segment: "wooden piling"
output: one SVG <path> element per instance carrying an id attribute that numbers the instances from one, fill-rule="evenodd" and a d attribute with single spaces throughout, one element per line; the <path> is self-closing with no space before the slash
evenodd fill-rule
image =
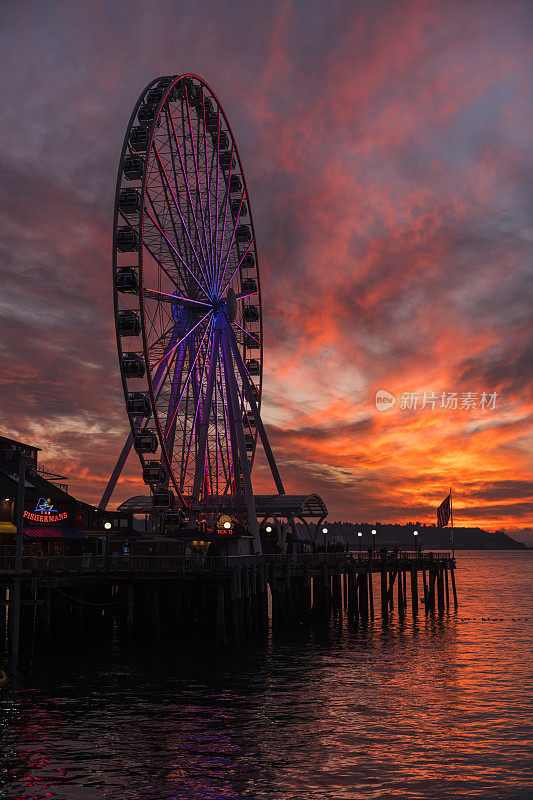
<path id="1" fill-rule="evenodd" d="M 439 612 L 443 612 L 445 609 L 444 593 L 444 589 L 443 568 L 439 567 L 437 573 L 437 603 Z"/>
<path id="2" fill-rule="evenodd" d="M 435 609 L 435 586 L 437 573 L 434 566 L 429 568 L 428 575 L 428 602 L 429 610 L 434 611 Z"/>
<path id="3" fill-rule="evenodd" d="M 427 580 L 426 574 L 426 570 L 424 569 L 422 570 L 423 580 L 424 604 L 426 614 L 429 610 L 429 596 Z"/>
<path id="4" fill-rule="evenodd" d="M 358 576 L 359 609 L 360 616 L 364 619 L 368 619 L 368 577 L 366 572 L 361 572 Z"/>
<path id="5" fill-rule="evenodd" d="M 454 572 L 455 568 L 452 562 L 450 569 L 450 575 L 451 579 L 453 596 L 454 600 L 454 607 L 456 611 L 458 607 L 457 596 Z"/>
<path id="6" fill-rule="evenodd" d="M 389 605 L 388 594 L 387 569 L 384 560 L 381 566 L 381 612 L 383 618 L 388 618 L 388 613 Z"/>
<path id="7" fill-rule="evenodd" d="M 413 562 L 411 565 L 411 601 L 413 617 L 417 615 L 418 611 L 418 590 L 417 573 L 416 566 Z"/>
<path id="8" fill-rule="evenodd" d="M 390 610 L 392 611 L 394 607 L 394 586 L 395 580 L 397 576 L 397 571 L 390 570 L 389 575 L 388 601 Z"/>
<path id="9" fill-rule="evenodd" d="M 353 567 L 350 567 L 350 571 L 346 573 L 345 577 L 347 581 L 347 610 L 349 615 L 353 617 L 355 610 L 356 594 L 355 581 L 355 577 Z"/>
<path id="10" fill-rule="evenodd" d="M 404 616 L 405 610 L 403 592 L 403 580 L 402 573 L 400 570 L 397 575 L 397 582 L 398 604 L 398 611 L 400 616 Z"/>
<path id="11" fill-rule="evenodd" d="M 448 570 L 447 565 L 445 565 L 444 568 L 445 589 L 446 603 L 446 610 L 449 610 L 449 591 Z"/>

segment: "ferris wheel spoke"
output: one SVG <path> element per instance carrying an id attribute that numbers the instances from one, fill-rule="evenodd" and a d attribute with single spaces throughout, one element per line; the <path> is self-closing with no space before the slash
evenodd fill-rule
<path id="1" fill-rule="evenodd" d="M 208 330 L 210 330 L 212 323 L 212 319 L 208 327 L 207 325 L 198 348 L 192 365 L 187 376 L 184 387 L 181 394 L 174 414 L 174 418 L 178 412 L 185 389 L 188 385 L 192 374 L 200 353 L 201 349 L 203 343 Z M 175 420 L 173 418 L 172 422 Z"/>
<path id="2" fill-rule="evenodd" d="M 212 225 L 211 214 L 210 191 L 209 166 L 207 142 L 207 133 L 205 107 L 205 95 L 202 89 L 203 126 L 204 136 L 205 160 L 206 186 L 206 195 L 208 210 L 209 234 L 209 242 L 210 260 L 211 270 L 210 268 L 211 280 L 211 284 L 214 285 L 213 264 L 212 239 Z"/>
<path id="3" fill-rule="evenodd" d="M 213 391 L 216 375 L 216 364 L 218 359 L 218 355 L 220 342 L 220 328 L 217 328 L 213 338 L 213 330 L 211 334 L 211 349 L 209 373 L 206 386 L 203 412 L 200 423 L 198 450 L 198 458 L 196 466 L 193 494 L 194 497 L 199 497 L 200 491 L 200 481 L 204 479 L 206 450 L 213 396 Z M 207 362 L 207 351 L 204 366 L 204 375 Z"/>
<path id="4" fill-rule="evenodd" d="M 180 244 L 180 237 L 177 230 L 175 217 L 171 210 L 168 193 L 170 192 L 173 200 L 175 201 L 174 195 L 158 150 L 154 141 L 153 146 L 153 150 L 156 156 L 159 174 L 165 198 L 165 206 L 171 221 L 175 242 L 179 252 L 182 257 L 187 254 L 182 252 Z M 155 213 L 155 205 L 150 195 L 150 202 Z M 159 222 L 159 217 L 157 217 Z"/>
<path id="5" fill-rule="evenodd" d="M 217 359 L 217 370 L 218 376 L 216 380 L 215 402 L 216 406 L 216 424 L 215 439 L 216 461 L 216 478 L 217 496 L 220 492 L 220 472 L 219 453 L 226 482 L 228 481 L 228 471 L 224 457 L 225 454 L 221 438 L 221 432 L 219 428 L 219 419 L 218 400 L 220 394 L 222 401 L 222 409 L 224 409 L 220 370 L 220 359 Z M 225 429 L 225 417 L 223 417 L 224 427 Z"/>
<path id="6" fill-rule="evenodd" d="M 232 480 L 233 459 L 232 448 L 232 442 L 230 436 L 230 427 L 227 413 L 228 409 L 228 401 L 222 357 L 222 353 L 220 353 L 219 358 L 220 386 L 220 392 L 222 401 L 224 416 L 225 443 L 226 447 L 225 452 L 227 463 L 227 482 L 226 491 Z"/>
<path id="7" fill-rule="evenodd" d="M 147 352 L 151 352 L 158 344 L 167 338 L 169 334 L 176 330 L 176 325 L 173 319 L 168 327 L 162 332 L 160 336 L 148 345 L 147 346 Z M 147 335 L 147 342 L 149 337 Z"/>
<path id="8" fill-rule="evenodd" d="M 234 320 L 232 324 L 236 325 L 240 330 L 259 345 L 261 344 L 259 340 L 254 337 L 249 331 L 247 331 L 243 328 L 235 321 Z"/>
<path id="9" fill-rule="evenodd" d="M 176 145 L 183 177 L 185 184 L 188 201 L 188 206 L 192 213 L 200 246 L 204 260 L 204 264 L 207 264 L 207 260 L 203 248 L 202 239 L 192 199 L 190 187 L 187 175 L 186 163 L 180 147 L 174 119 L 170 106 L 168 112 Z M 188 226 L 186 226 L 188 233 Z"/>
<path id="10" fill-rule="evenodd" d="M 190 336 L 196 328 L 198 328 L 212 313 L 211 309 L 205 316 L 201 318 L 197 324 L 187 332 L 173 348 L 161 358 L 153 368 L 157 368 L 162 361 L 175 351 L 178 346 Z"/>
<path id="11" fill-rule="evenodd" d="M 199 447 L 197 459 L 201 452 L 202 441 L 201 430 L 203 423 L 203 418 L 200 419 L 200 431 L 197 430 L 197 419 L 200 406 L 204 401 L 203 387 L 207 364 L 208 363 L 207 354 L 209 347 L 206 351 L 197 393 L 197 399 L 189 443 L 188 447 L 186 464 L 185 469 L 185 473 L 187 471 L 194 436 L 195 439 L 199 434 Z M 202 472 L 205 468 L 205 441 L 204 444 L 204 454 Z M 193 489 L 193 497 L 196 494 L 195 489 Z M 195 487 L 196 485 L 196 475 L 195 477 Z M 212 330 L 210 339 L 212 339 Z M 196 463 L 198 469 L 198 460 Z M 211 342 L 212 347 L 213 349 L 213 343 Z"/>
<path id="12" fill-rule="evenodd" d="M 175 206 L 177 210 L 182 224 L 189 241 L 190 246 L 192 250 L 203 278 L 207 287 L 209 285 L 209 281 L 202 267 L 202 265 L 194 247 L 187 227 L 184 220 L 178 200 L 173 190 L 163 165 L 158 151 L 154 144 L 153 148 L 163 177 L 166 185 L 171 194 Z"/>
<path id="13" fill-rule="evenodd" d="M 220 113 L 218 116 L 217 151 L 217 182 L 216 186 L 215 209 L 215 258 L 213 266 L 213 273 L 214 271 L 216 276 L 217 253 L 218 251 L 218 188 L 220 177 Z"/>
<path id="14" fill-rule="evenodd" d="M 235 268 L 231 276 L 227 282 L 222 290 L 218 292 L 219 296 L 224 296 L 224 295 L 237 271 L 241 266 L 244 260 L 250 249 L 254 243 L 254 239 L 252 239 L 239 262 Z M 222 283 L 222 280 L 219 282 Z"/>
<path id="15" fill-rule="evenodd" d="M 170 126 L 170 118 L 169 120 L 170 109 L 167 104 L 165 111 L 165 119 L 168 142 L 172 167 L 172 171 L 178 202 L 179 204 L 179 190 L 178 173 L 176 167 L 176 161 L 175 154 Z M 185 238 L 189 239 L 189 225 L 190 221 L 189 204 L 187 200 L 187 213 L 188 221 L 186 224 L 182 217 L 184 215 L 180 215 L 180 219 L 184 236 L 183 237 L 183 246 L 187 251 L 190 246 Z M 189 253 L 189 255 L 192 261 L 192 253 Z M 173 128 L 174 138 L 175 140 L 175 131 Z M 199 232 L 197 228 L 197 233 L 199 238 Z"/>
<path id="16" fill-rule="evenodd" d="M 186 263 L 181 257 L 174 246 L 172 244 L 161 227 L 151 215 L 145 207 L 144 212 L 150 219 L 159 232 L 166 243 L 170 251 L 176 255 L 196 282 L 203 293 L 210 299 L 208 291 L 203 287 Z M 176 286 L 178 285 L 173 281 Z"/>
<path id="17" fill-rule="evenodd" d="M 170 273 L 165 265 L 162 261 L 160 257 L 157 256 L 152 246 L 144 240 L 143 245 L 146 250 L 161 269 L 177 289 L 181 288 L 180 287 L 177 280 L 175 276 Z M 178 264 L 175 259 L 171 252 L 171 258 L 178 274 L 179 274 L 179 269 Z M 145 213 L 149 213 L 146 210 L 145 208 Z"/>
<path id="18" fill-rule="evenodd" d="M 226 227 L 227 213 L 229 197 L 230 193 L 231 177 L 233 162 L 234 147 L 232 143 L 231 157 L 230 157 L 227 187 L 225 194 L 224 211 L 224 219 L 221 238 L 220 242 L 219 253 L 221 256 L 222 252 Z M 220 274 L 219 276 L 221 258 L 219 258 L 217 262 L 216 271 L 216 284 L 218 287 L 220 280 Z"/>
<path id="19" fill-rule="evenodd" d="M 205 244 L 207 250 L 207 241 L 205 221 L 200 184 L 198 165 L 198 161 L 196 155 L 197 149 L 194 144 L 194 136 L 192 130 L 192 126 L 188 96 L 188 92 L 186 89 L 185 94 L 190 135 L 195 172 L 198 196 L 198 200 L 200 208 L 200 212 L 202 217 L 203 228 Z"/>
<path id="20" fill-rule="evenodd" d="M 241 493 L 241 487 L 237 483 L 237 477 L 240 473 L 239 464 L 239 452 L 235 426 L 237 412 L 234 406 L 231 382 L 233 367 L 231 353 L 228 348 L 224 338 L 221 346 L 224 372 L 227 408 L 229 415 L 229 431 L 232 459 L 232 470 L 233 474 L 235 495 L 240 497 Z"/>
<path id="21" fill-rule="evenodd" d="M 186 351 L 187 351 L 187 344 L 181 346 L 178 357 L 176 359 L 174 372 L 171 384 L 171 390 L 167 410 L 164 436 L 167 443 L 167 453 L 173 453 L 174 447 L 176 428 L 176 420 L 174 413 L 184 368 Z M 171 424 L 172 418 L 175 421 Z"/>
<path id="22" fill-rule="evenodd" d="M 194 308 L 199 306 L 206 308 L 211 308 L 211 304 L 204 302 L 182 297 L 182 296 L 167 293 L 152 289 L 143 288 L 142 292 L 145 297 L 156 300 L 160 302 L 167 302 L 186 306 Z"/>

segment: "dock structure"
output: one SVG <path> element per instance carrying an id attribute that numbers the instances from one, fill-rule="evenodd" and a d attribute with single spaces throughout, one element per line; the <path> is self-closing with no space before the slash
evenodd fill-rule
<path id="1" fill-rule="evenodd" d="M 288 629 L 291 625 L 334 614 L 345 614 L 350 619 L 364 622 L 379 617 L 385 622 L 393 615 L 443 614 L 452 607 L 457 608 L 454 558 L 448 553 L 429 553 L 367 554 L 318 552 L 274 555 L 194 557 L 172 556 L 116 556 L 104 558 L 98 556 L 26 558 L 19 573 L 12 564 L 0 564 L 0 620 L 0 648 L 18 649 L 11 639 L 20 630 L 21 648 L 27 641 L 49 643 L 92 634 L 104 637 L 107 630 L 117 629 L 127 636 L 159 633 L 184 639 L 198 634 L 222 644 L 239 645 L 269 630 Z M 19 596 L 21 601 L 18 613 L 14 603 Z"/>

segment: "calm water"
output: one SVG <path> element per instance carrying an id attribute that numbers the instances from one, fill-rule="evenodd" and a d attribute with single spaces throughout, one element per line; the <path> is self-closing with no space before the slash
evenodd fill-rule
<path id="1" fill-rule="evenodd" d="M 532 798 L 531 675 L 533 553 L 458 553 L 459 612 L 440 619 L 393 620 L 385 630 L 379 620 L 364 630 L 345 623 L 299 629 L 295 638 L 276 637 L 265 645 L 225 653 L 147 646 L 144 651 L 80 652 L 74 656 L 59 653 L 25 664 L 8 689 L 0 689 L 0 798 L 91 800 L 216 800 L 220 798 L 270 800 L 334 800 L 368 798 Z"/>

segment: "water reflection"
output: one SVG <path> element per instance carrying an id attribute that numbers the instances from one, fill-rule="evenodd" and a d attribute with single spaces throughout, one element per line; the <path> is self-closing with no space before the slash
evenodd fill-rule
<path id="1" fill-rule="evenodd" d="M 523 619 L 533 616 L 530 588 L 533 575 L 531 556 L 508 554 L 461 554 L 459 574 L 461 607 L 456 615 L 397 619 L 385 624 L 378 618 L 366 626 L 335 617 L 326 625 L 300 626 L 293 635 L 272 635 L 266 644 L 225 652 L 152 644 L 125 651 L 117 640 L 112 650 L 54 653 L 27 664 L 0 698 L 0 797 L 28 800 L 48 797 L 81 800 L 232 798 L 326 800 L 349 798 L 526 798 L 528 789 L 530 745 L 528 721 L 528 654 L 531 630 Z M 507 577 L 505 591 L 493 592 L 489 580 L 497 560 Z"/>

